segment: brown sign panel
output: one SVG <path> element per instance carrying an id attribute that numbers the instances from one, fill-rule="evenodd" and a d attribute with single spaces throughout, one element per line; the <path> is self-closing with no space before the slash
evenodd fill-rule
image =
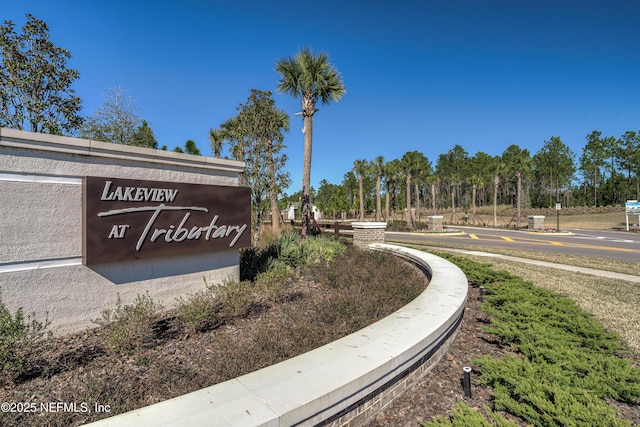
<path id="1" fill-rule="evenodd" d="M 176 183 L 97 177 L 85 177 L 83 185 L 83 264 L 87 265 L 198 253 L 235 248 L 249 247 L 251 243 L 250 222 L 250 188 Z"/>

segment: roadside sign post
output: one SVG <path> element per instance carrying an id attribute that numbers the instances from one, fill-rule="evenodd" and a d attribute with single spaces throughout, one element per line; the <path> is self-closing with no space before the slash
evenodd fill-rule
<path id="1" fill-rule="evenodd" d="M 556 232 L 560 232 L 560 219 L 559 221 L 560 215 L 561 205 L 560 203 L 556 203 L 557 221 L 557 223 Z"/>
<path id="2" fill-rule="evenodd" d="M 625 205 L 626 219 L 626 230 L 629 231 L 629 216 L 638 215 L 638 222 L 640 225 L 640 202 L 636 200 L 627 200 Z"/>

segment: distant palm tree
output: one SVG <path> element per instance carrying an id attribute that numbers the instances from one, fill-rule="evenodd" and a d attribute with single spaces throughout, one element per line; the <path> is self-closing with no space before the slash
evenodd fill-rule
<path id="1" fill-rule="evenodd" d="M 223 141 L 225 140 L 225 133 L 223 129 L 210 129 L 209 137 L 211 142 L 211 146 L 214 153 L 214 158 L 220 158 L 223 145 Z"/>
<path id="2" fill-rule="evenodd" d="M 527 176 L 530 174 L 532 161 L 530 153 L 528 149 L 521 149 L 517 144 L 511 144 L 503 153 L 502 158 L 508 172 L 517 178 L 516 209 L 516 228 L 519 228 L 522 214 L 522 178 Z"/>
<path id="3" fill-rule="evenodd" d="M 390 222 L 390 203 L 393 210 L 393 219 L 396 220 L 396 205 L 395 201 L 396 199 L 397 181 L 401 168 L 401 162 L 397 159 L 386 163 L 384 167 L 385 185 L 386 189 L 385 194 L 385 220 Z"/>
<path id="4" fill-rule="evenodd" d="M 411 228 L 415 228 L 415 219 L 412 212 L 411 203 L 411 184 L 413 177 L 417 183 L 419 181 L 421 176 L 424 177 L 430 175 L 431 167 L 429 160 L 425 157 L 423 153 L 416 151 L 412 151 L 404 154 L 400 161 L 402 169 L 405 173 L 406 183 L 406 192 L 407 214 L 406 220 L 409 227 Z M 416 188 L 416 197 L 417 199 L 416 208 L 419 209 L 419 193 Z"/>
<path id="5" fill-rule="evenodd" d="M 493 201 L 493 226 L 497 228 L 497 208 L 498 190 L 500 182 L 500 175 L 502 175 L 504 171 L 504 165 L 500 156 L 494 157 L 492 168 L 493 168 L 493 182 L 494 186 Z"/>
<path id="6" fill-rule="evenodd" d="M 406 207 L 407 211 L 406 220 L 408 226 L 413 229 L 415 226 L 414 218 L 411 209 L 411 184 L 412 174 L 416 172 L 417 166 L 417 152 L 408 152 L 404 154 L 401 160 L 402 168 L 405 173 L 406 185 Z"/>
<path id="7" fill-rule="evenodd" d="M 384 173 L 385 164 L 383 156 L 378 156 L 373 162 L 373 166 L 374 166 L 377 174 L 376 189 L 376 221 L 381 221 L 381 185 L 382 177 Z"/>
<path id="8" fill-rule="evenodd" d="M 280 75 L 280 80 L 278 84 L 278 91 L 301 99 L 304 139 L 303 181 L 302 190 L 302 232 L 304 237 L 310 232 L 310 177 L 312 146 L 312 132 L 313 116 L 317 110 L 315 105 L 318 100 L 324 105 L 339 101 L 346 92 L 342 78 L 337 68 L 332 65 L 326 53 L 322 52 L 315 54 L 308 48 L 303 48 L 294 56 L 279 59 L 276 63 L 276 70 Z"/>
<path id="9" fill-rule="evenodd" d="M 362 159 L 354 161 L 354 171 L 357 175 L 359 186 L 359 199 L 360 209 L 359 220 L 364 222 L 364 203 L 364 193 L 363 186 L 364 176 L 368 171 L 370 164 L 367 160 Z"/>
<path id="10" fill-rule="evenodd" d="M 471 200 L 472 204 L 472 225 L 475 226 L 476 224 L 476 205 L 477 191 L 478 187 L 482 188 L 485 184 L 482 176 L 478 174 L 473 174 L 467 178 L 467 182 L 472 185 L 472 196 Z"/>

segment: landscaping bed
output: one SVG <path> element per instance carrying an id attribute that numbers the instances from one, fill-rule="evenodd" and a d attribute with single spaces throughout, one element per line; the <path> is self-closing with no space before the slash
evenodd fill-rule
<path id="1" fill-rule="evenodd" d="M 146 294 L 130 305 L 119 304 L 96 320 L 100 327 L 76 335 L 39 340 L 30 352 L 22 354 L 23 370 L 6 364 L 2 372 L 3 385 L 0 389 L 0 401 L 12 404 L 0 413 L 0 426 L 56 426 L 79 425 L 178 396 L 265 367 L 328 343 L 377 321 L 408 303 L 424 290 L 428 283 L 420 269 L 391 255 L 335 246 L 329 239 L 312 239 L 303 247 L 290 235 L 276 246 L 244 255 L 243 263 L 251 267 L 255 280 L 227 284 L 185 297 L 174 310 L 164 310 Z"/>

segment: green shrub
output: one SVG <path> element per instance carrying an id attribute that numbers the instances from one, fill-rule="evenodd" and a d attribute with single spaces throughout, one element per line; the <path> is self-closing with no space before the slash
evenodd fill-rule
<path id="1" fill-rule="evenodd" d="M 268 270 L 258 275 L 255 281 L 256 290 L 262 294 L 269 302 L 276 303 L 284 301 L 289 295 L 289 284 L 292 270 L 286 266 L 282 265 L 275 265 Z"/>
<path id="2" fill-rule="evenodd" d="M 316 263 L 325 263 L 333 260 L 343 254 L 345 249 L 344 245 L 325 235 L 309 236 L 306 240 L 302 241 L 300 233 L 293 231 L 288 231 L 282 233 L 267 246 L 262 248 L 253 247 L 242 250 L 240 254 L 240 281 L 255 280 L 258 275 L 272 269 L 285 267 L 293 269 Z"/>
<path id="3" fill-rule="evenodd" d="M 435 417 L 431 422 L 422 422 L 420 426 L 427 427 L 449 426 L 460 427 L 493 427 L 497 426 L 504 427 L 514 427 L 519 425 L 508 420 L 498 413 L 493 411 L 488 407 L 484 405 L 484 410 L 490 420 L 488 420 L 478 411 L 461 402 L 457 402 L 452 410 L 452 419 L 450 420 L 442 416 Z"/>
<path id="4" fill-rule="evenodd" d="M 313 238 L 306 239 L 302 245 L 303 259 L 303 263 L 298 266 L 303 266 L 311 264 L 324 263 L 332 261 L 344 254 L 346 247 L 332 238 L 325 235 L 320 235 Z"/>
<path id="5" fill-rule="evenodd" d="M 123 305 L 119 293 L 118 295 L 115 309 L 111 310 L 103 310 L 101 319 L 93 320 L 93 322 L 105 328 L 102 331 L 107 347 L 118 353 L 124 353 L 129 354 L 141 348 L 149 347 L 153 342 L 154 335 L 153 326 L 158 313 L 163 307 L 152 299 L 148 293 L 144 295 L 138 295 L 133 303 L 128 305 Z"/>
<path id="6" fill-rule="evenodd" d="M 229 317 L 247 317 L 255 303 L 254 287 L 250 281 L 227 281 L 212 289 L 215 295 L 222 305 L 222 309 Z"/>
<path id="7" fill-rule="evenodd" d="M 281 234 L 276 242 L 277 254 L 277 260 L 293 268 L 303 267 L 311 264 L 324 263 L 331 261 L 343 254 L 345 250 L 345 246 L 331 238 L 324 235 L 309 237 L 306 240 L 302 241 L 299 234 L 291 232 Z"/>
<path id="8" fill-rule="evenodd" d="M 275 243 L 277 261 L 293 268 L 303 265 L 304 261 L 303 249 L 301 237 L 297 232 L 284 232 L 279 236 Z"/>
<path id="9" fill-rule="evenodd" d="M 218 326 L 222 323 L 220 312 L 223 305 L 221 301 L 217 298 L 212 290 L 207 289 L 178 299 L 177 316 L 186 326 L 191 332 L 201 332 L 212 329 Z"/>
<path id="10" fill-rule="evenodd" d="M 240 280 L 243 281 L 248 280 L 253 281 L 258 274 L 267 270 L 272 260 L 276 255 L 276 244 L 272 244 L 264 248 L 254 247 L 245 248 L 240 251 Z"/>
<path id="11" fill-rule="evenodd" d="M 0 294 L 0 370 L 4 376 L 3 380 L 7 380 L 11 381 L 22 374 L 28 367 L 39 347 L 38 343 L 52 334 L 48 329 L 50 325 L 48 318 L 41 322 L 37 320 L 35 312 L 25 318 L 22 307 L 18 308 L 13 316 L 4 304 Z"/>

